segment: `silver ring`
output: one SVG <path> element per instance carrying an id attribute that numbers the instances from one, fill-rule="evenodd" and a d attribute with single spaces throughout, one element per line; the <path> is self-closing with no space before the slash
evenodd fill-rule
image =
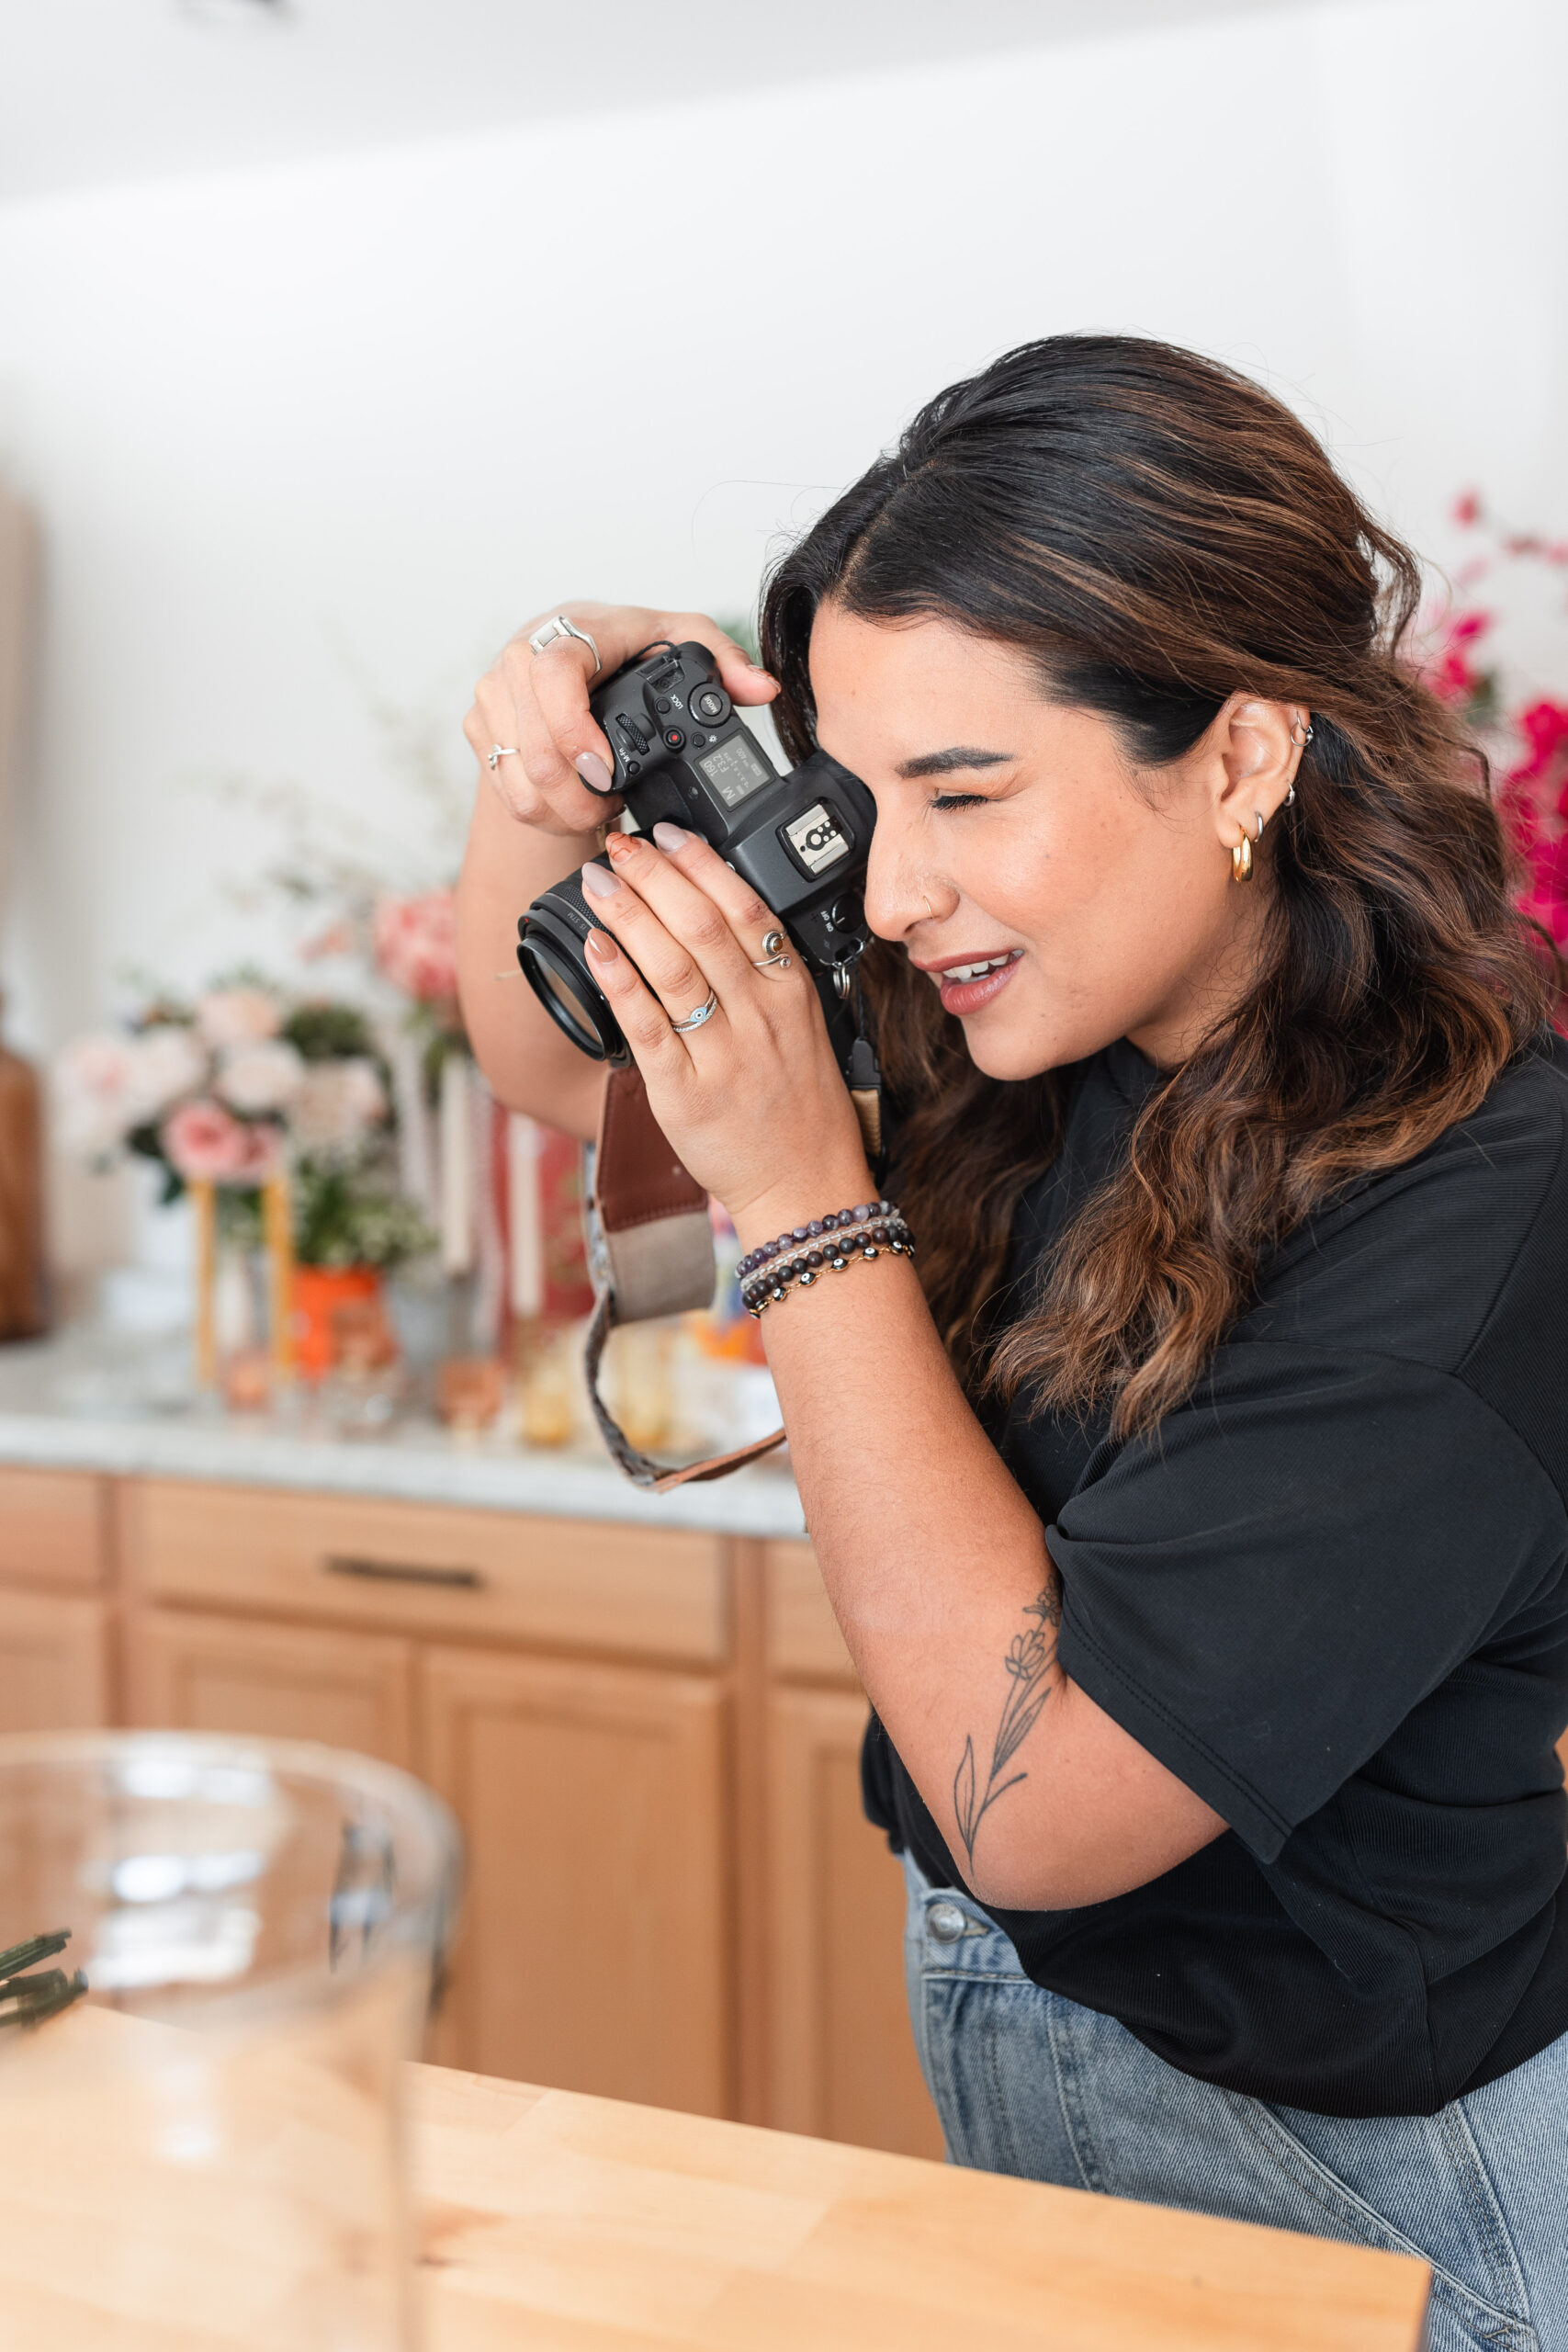
<path id="1" fill-rule="evenodd" d="M 516 747 L 512 747 L 495 743 L 491 748 L 487 755 L 487 765 L 493 773 L 501 757 L 520 755 Z"/>
<path id="2" fill-rule="evenodd" d="M 598 674 L 603 666 L 596 642 L 590 634 L 576 625 L 566 615 L 556 615 L 529 637 L 530 648 L 536 655 L 540 655 L 553 643 L 562 639 L 573 639 L 588 646 L 594 658 L 594 675 Z"/>
<path id="3" fill-rule="evenodd" d="M 673 1034 L 685 1035 L 704 1025 L 712 1016 L 717 1006 L 716 991 L 711 988 L 706 1002 L 683 1020 L 671 1023 Z"/>
<path id="4" fill-rule="evenodd" d="M 784 933 L 775 929 L 772 929 L 765 934 L 761 944 L 763 952 L 760 958 L 751 959 L 753 968 L 761 969 L 776 965 L 786 969 L 790 967 L 792 959 L 788 952 L 782 952 L 785 945 Z"/>

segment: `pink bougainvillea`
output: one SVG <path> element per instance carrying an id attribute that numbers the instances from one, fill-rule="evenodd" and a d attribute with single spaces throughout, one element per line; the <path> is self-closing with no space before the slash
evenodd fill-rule
<path id="1" fill-rule="evenodd" d="M 1476 537 L 1477 552 L 1455 575 L 1457 595 L 1431 616 L 1421 634 L 1420 668 L 1427 682 L 1439 696 L 1461 710 L 1491 760 L 1497 805 L 1525 872 L 1518 906 L 1568 954 L 1568 701 L 1539 691 L 1521 693 L 1503 656 L 1483 661 L 1482 640 L 1491 657 L 1498 616 L 1474 600 L 1483 579 L 1500 586 L 1503 568 L 1522 560 L 1545 567 L 1547 576 L 1568 566 L 1568 543 L 1503 527 L 1489 514 L 1478 492 L 1468 489 L 1453 503 L 1452 519 Z"/>
<path id="2" fill-rule="evenodd" d="M 452 890 L 441 889 L 409 898 L 384 897 L 376 904 L 373 942 L 378 967 L 391 983 L 419 1002 L 451 1002 L 457 996 L 455 897 Z"/>

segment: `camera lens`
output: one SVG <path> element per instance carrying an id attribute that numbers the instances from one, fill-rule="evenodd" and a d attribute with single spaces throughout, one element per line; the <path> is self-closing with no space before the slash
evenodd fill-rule
<path id="1" fill-rule="evenodd" d="M 520 929 L 518 962 L 541 1006 L 578 1049 L 596 1060 L 618 1063 L 628 1058 L 624 1037 L 584 958 L 583 937 L 591 923 L 573 876 L 536 899 Z"/>
<path id="2" fill-rule="evenodd" d="M 587 1041 L 596 1054 L 603 1055 L 604 1047 L 597 1023 L 561 975 L 541 956 L 535 959 L 537 975 L 536 991 L 557 1022 L 575 1042 Z"/>

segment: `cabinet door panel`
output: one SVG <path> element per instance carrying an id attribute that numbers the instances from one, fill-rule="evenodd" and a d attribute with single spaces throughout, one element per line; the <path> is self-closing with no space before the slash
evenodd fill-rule
<path id="1" fill-rule="evenodd" d="M 107 1635 L 105 1603 L 92 1599 L 0 1589 L 0 1732 L 28 1732 L 100 1727 L 108 1722 Z"/>
<path id="2" fill-rule="evenodd" d="M 135 1629 L 131 1652 L 130 1696 L 132 1722 L 159 1726 L 319 1741 L 407 1766 L 412 1762 L 410 1645 L 399 1639 L 266 1624 L 238 1618 L 155 1611 L 144 1613 Z"/>
<path id="3" fill-rule="evenodd" d="M 772 1700 L 770 1754 L 770 1914 L 773 1964 L 772 2109 L 769 2120 L 775 2127 L 911 2154 L 941 2157 L 942 2133 L 919 2069 L 906 2004 L 902 1962 L 903 1879 L 884 1837 L 863 1819 L 858 1755 L 868 1712 L 863 1696 L 780 1688 Z"/>
<path id="4" fill-rule="evenodd" d="M 764 1546 L 767 1600 L 767 1642 L 770 1670 L 778 1675 L 841 1683 L 858 1690 L 858 1676 L 828 1599 L 812 1545 L 800 1541 L 773 1540 Z"/>
<path id="5" fill-rule="evenodd" d="M 90 1590 L 102 1584 L 104 1574 L 104 1514 L 101 1482 L 92 1474 L 5 1467 L 0 1470 L 0 1575 L 27 1582 Z"/>
<path id="6" fill-rule="evenodd" d="M 671 1672 L 436 1649 L 423 1663 L 422 1703 L 425 1771 L 463 1825 L 469 1871 L 462 1931 L 439 2048 L 446 2062 L 491 2074 L 715 2115 L 729 2111 L 731 2064 L 727 1970 L 724 1694 L 710 1679 Z"/>

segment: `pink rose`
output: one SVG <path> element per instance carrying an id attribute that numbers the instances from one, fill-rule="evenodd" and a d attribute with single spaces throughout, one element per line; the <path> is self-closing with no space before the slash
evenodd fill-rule
<path id="1" fill-rule="evenodd" d="M 209 1182 L 255 1186 L 276 1171 L 280 1159 L 280 1138 L 276 1128 L 244 1124 L 211 1099 L 204 1098 L 184 1103 L 172 1113 L 161 1130 L 162 1144 L 173 1166 L 186 1182 Z"/>
<path id="2" fill-rule="evenodd" d="M 262 1041 L 276 1035 L 281 1024 L 281 1010 L 271 993 L 253 987 L 209 991 L 199 1000 L 197 1009 L 197 1023 L 209 1046 L 219 1048 Z"/>
<path id="3" fill-rule="evenodd" d="M 382 973 L 396 987 L 418 1001 L 449 1001 L 457 996 L 455 901 L 451 890 L 437 890 L 411 899 L 382 898 L 378 903 L 373 922 L 376 957 Z"/>

